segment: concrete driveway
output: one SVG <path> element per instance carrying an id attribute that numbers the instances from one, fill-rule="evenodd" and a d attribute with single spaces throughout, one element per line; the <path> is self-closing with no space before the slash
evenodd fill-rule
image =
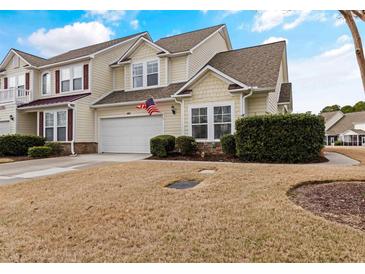
<path id="1" fill-rule="evenodd" d="M 93 166 L 98 166 L 118 162 L 126 162 L 140 160 L 144 159 L 150 156 L 149 154 L 84 154 L 86 155 L 71 156 L 24 161 L 2 164 L 0 164 L 0 185 L 1 185 L 23 181 L 50 175 L 89 168 Z"/>

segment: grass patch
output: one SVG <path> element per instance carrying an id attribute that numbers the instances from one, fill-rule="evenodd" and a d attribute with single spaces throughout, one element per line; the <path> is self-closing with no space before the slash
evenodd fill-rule
<path id="1" fill-rule="evenodd" d="M 214 169 L 215 163 L 192 163 L 142 161 L 106 166 L 39 179 L 27 183 L 10 185 L 0 187 L 0 215 L 2 219 L 0 226 L 0 262 L 7 262 L 292 262 L 365 262 L 365 243 L 364 232 L 319 217 L 293 203 L 287 195 L 288 190 L 303 182 L 319 180 L 326 181 L 360 179 L 365 178 L 365 169 L 361 167 L 349 167 L 314 165 L 300 165 L 220 163 L 217 172 L 208 176 L 198 173 L 202 169 Z M 193 178 L 202 181 L 197 187 L 181 191 L 163 187 L 174 181 Z"/>

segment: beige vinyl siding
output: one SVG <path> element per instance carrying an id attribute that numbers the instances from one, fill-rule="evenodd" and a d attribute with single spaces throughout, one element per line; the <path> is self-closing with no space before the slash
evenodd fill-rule
<path id="1" fill-rule="evenodd" d="M 170 83 L 173 83 L 187 81 L 187 56 L 182 56 L 178 57 L 170 58 L 169 65 L 169 75 Z"/>
<path id="2" fill-rule="evenodd" d="M 168 58 L 166 57 L 162 57 L 164 58 L 160 58 L 159 63 L 160 61 L 159 74 L 159 85 L 162 86 L 166 86 L 168 82 L 167 81 L 168 71 L 167 73 L 168 65 Z"/>
<path id="3" fill-rule="evenodd" d="M 282 62 L 281 62 L 279 74 L 277 84 L 275 88 L 275 92 L 273 92 L 269 93 L 267 101 L 267 112 L 272 113 L 277 113 L 279 112 L 278 105 L 278 101 L 280 93 L 281 84 L 285 82 L 288 82 L 288 78 L 287 73 L 285 68 L 286 66 L 285 60 L 286 56 L 284 52 L 283 55 Z"/>
<path id="4" fill-rule="evenodd" d="M 172 135 L 177 136 L 181 135 L 181 114 L 180 105 L 172 101 L 167 102 L 156 102 L 156 104 L 159 109 L 161 114 L 163 114 L 164 124 L 164 134 L 168 134 Z M 97 109 L 97 114 L 98 120 L 97 118 L 98 124 L 101 117 L 118 117 L 138 115 L 148 115 L 146 111 L 137 109 L 135 105 L 130 105 L 128 106 L 123 106 L 103 108 Z M 173 105 L 176 111 L 176 115 L 172 114 L 171 107 Z"/>
<path id="5" fill-rule="evenodd" d="M 264 94 L 266 95 L 261 95 L 257 96 L 253 95 L 252 97 L 247 98 L 247 111 L 249 116 L 259 115 L 263 115 L 266 114 L 266 107 L 268 95 Z"/>
<path id="6" fill-rule="evenodd" d="M 212 72 L 209 72 L 199 80 L 196 84 L 192 86 L 192 97 L 188 97 L 183 99 L 184 103 L 184 135 L 189 135 L 189 109 L 191 105 L 210 103 L 228 102 L 232 102 L 234 107 L 234 115 L 235 119 L 240 117 L 240 95 L 238 94 L 232 95 L 228 90 L 228 83 L 222 80 Z"/>
<path id="7" fill-rule="evenodd" d="M 118 67 L 113 69 L 114 77 L 114 85 L 113 89 L 116 90 L 123 90 L 124 88 L 125 80 L 124 71 L 124 67 Z"/>
<path id="8" fill-rule="evenodd" d="M 89 76 L 90 80 L 91 95 L 76 101 L 76 123 L 75 125 L 76 129 L 75 142 L 95 142 L 96 138 L 95 123 L 95 114 L 94 110 L 90 108 L 91 104 L 95 102 L 98 99 L 112 91 L 113 85 L 112 69 L 109 65 L 114 62 L 130 47 L 134 40 L 132 41 L 112 48 L 112 49 L 96 55 L 94 59 L 90 62 L 89 68 L 90 72 Z"/>
<path id="9" fill-rule="evenodd" d="M 33 135 L 37 135 L 37 113 L 35 112 L 31 113 L 27 113 L 22 111 L 17 111 L 16 119 L 17 129 L 17 133 L 22 134 Z"/>
<path id="10" fill-rule="evenodd" d="M 8 121 L 10 122 L 9 127 L 10 125 L 10 133 L 16 133 L 16 108 L 15 104 L 6 104 L 8 105 L 3 105 L 4 109 L 0 109 L 0 121 Z M 13 115 L 14 119 L 12 122 L 10 119 L 10 115 Z"/>
<path id="11" fill-rule="evenodd" d="M 215 33 L 215 34 L 194 50 L 193 50 L 192 54 L 188 56 L 189 70 L 189 78 L 196 74 L 196 72 L 202 68 L 216 53 L 228 50 L 227 44 L 223 37 L 219 33 Z"/>
<path id="12" fill-rule="evenodd" d="M 151 57 L 156 57 L 156 55 L 159 51 L 159 50 L 150 45 L 146 42 L 143 42 L 130 56 L 132 63 L 135 61 Z"/>

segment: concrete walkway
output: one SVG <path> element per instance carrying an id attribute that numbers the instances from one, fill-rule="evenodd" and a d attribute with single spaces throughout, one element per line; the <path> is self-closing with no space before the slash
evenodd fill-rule
<path id="1" fill-rule="evenodd" d="M 10 163 L 0 164 L 0 185 L 5 184 L 14 183 L 26 180 L 72 171 L 113 163 L 118 162 L 125 162 L 141 160 L 151 156 L 148 154 L 84 154 L 84 155 L 42 159 L 14 162 Z"/>
<path id="2" fill-rule="evenodd" d="M 344 155 L 339 153 L 331 152 L 326 152 L 325 151 L 324 156 L 330 161 L 319 164 L 321 165 L 331 165 L 350 166 L 359 165 L 360 163 L 360 162 Z"/>

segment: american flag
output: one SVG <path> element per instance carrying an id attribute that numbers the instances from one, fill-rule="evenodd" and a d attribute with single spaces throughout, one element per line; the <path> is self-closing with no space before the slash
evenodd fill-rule
<path id="1" fill-rule="evenodd" d="M 153 99 L 154 98 L 149 98 L 146 102 L 138 105 L 137 106 L 138 109 L 146 109 L 146 111 L 150 114 L 148 115 L 152 115 L 155 112 L 160 112 L 158 108 L 157 108 L 155 103 Z"/>

